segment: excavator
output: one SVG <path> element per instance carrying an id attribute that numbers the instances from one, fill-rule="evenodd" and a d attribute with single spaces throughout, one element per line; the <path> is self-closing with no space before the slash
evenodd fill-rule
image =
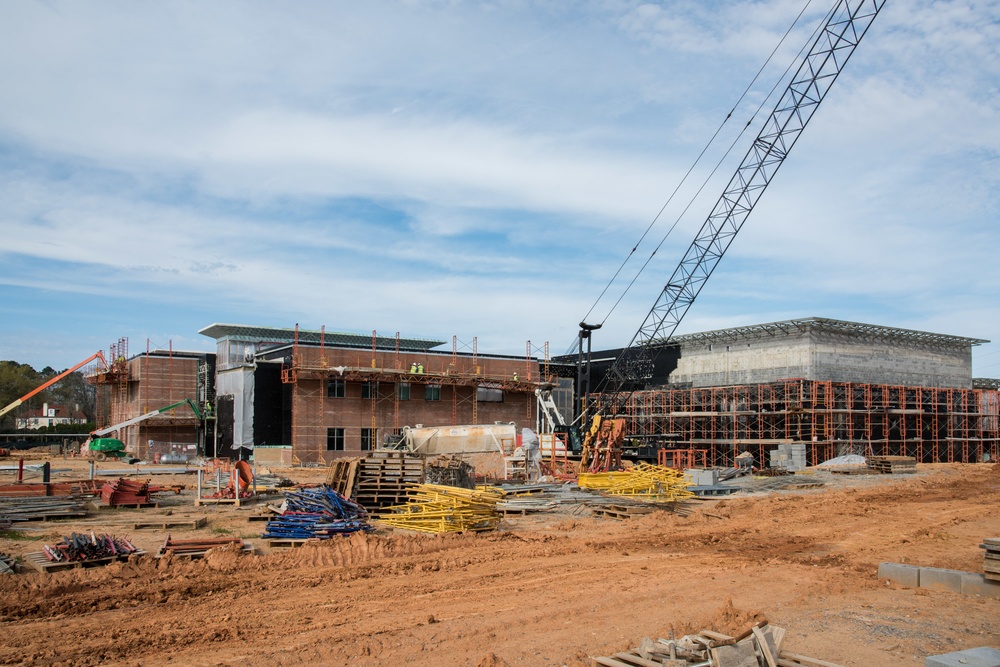
<path id="1" fill-rule="evenodd" d="M 884 4 L 886 0 L 839 0 L 827 16 L 826 20 L 764 125 L 716 204 L 663 289 L 659 297 L 630 343 L 616 358 L 592 395 L 586 385 L 581 386 L 583 408 L 579 423 L 588 423 L 588 412 L 594 417 L 583 444 L 580 472 L 603 472 L 621 464 L 621 453 L 625 432 L 624 409 L 633 392 L 643 387 L 653 375 L 654 362 L 658 353 L 666 347 L 684 316 L 725 253 Z M 580 324 L 580 354 L 582 359 L 584 339 L 589 342 L 591 332 L 602 324 Z M 577 372 L 589 382 L 590 370 L 588 365 Z"/>

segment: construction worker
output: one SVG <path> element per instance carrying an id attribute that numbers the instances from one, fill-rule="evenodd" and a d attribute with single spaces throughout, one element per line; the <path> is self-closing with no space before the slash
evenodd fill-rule
<path id="1" fill-rule="evenodd" d="M 513 374 L 513 381 L 517 382 L 518 380 L 518 373 L 515 371 Z"/>

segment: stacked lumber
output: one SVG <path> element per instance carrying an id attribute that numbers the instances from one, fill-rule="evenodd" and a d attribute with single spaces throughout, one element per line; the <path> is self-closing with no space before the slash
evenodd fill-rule
<path id="1" fill-rule="evenodd" d="M 979 547 L 985 550 L 983 569 L 984 578 L 988 580 L 996 581 L 1000 582 L 1000 537 L 994 538 L 984 538 L 983 543 Z"/>
<path id="2" fill-rule="evenodd" d="M 354 491 L 354 500 L 371 511 L 407 502 L 407 490 L 411 485 L 424 483 L 425 460 L 420 456 L 409 452 L 390 450 L 379 450 L 372 453 L 359 461 L 357 472 L 357 479 Z"/>
<path id="3" fill-rule="evenodd" d="M 696 495 L 688 489 L 691 485 L 689 476 L 673 468 L 645 463 L 640 463 L 623 473 L 615 473 L 616 477 L 612 483 L 603 490 L 610 495 L 632 497 L 655 502 L 672 502 L 692 498 Z"/>
<path id="4" fill-rule="evenodd" d="M 126 505 L 133 506 L 146 505 L 150 504 L 150 495 L 149 480 L 141 481 L 133 481 L 120 478 L 114 482 L 106 482 L 101 489 L 101 497 L 108 506 L 122 506 Z"/>
<path id="5" fill-rule="evenodd" d="M 298 492 L 286 492 L 283 513 L 268 520 L 263 538 L 280 540 L 328 539 L 334 535 L 351 533 L 363 530 L 368 531 L 372 529 L 368 522 L 368 513 L 362 506 L 349 500 L 327 485 L 312 489 L 304 489 Z"/>
<path id="6" fill-rule="evenodd" d="M 593 665 L 605 667 L 654 667 L 664 665 L 671 667 L 684 667 L 696 665 L 706 667 L 840 667 L 832 663 L 783 651 L 784 629 L 761 621 L 735 637 L 707 630 L 675 640 L 644 638 L 639 647 L 610 656 L 593 658 Z"/>
<path id="7" fill-rule="evenodd" d="M 0 497 L 0 516 L 11 522 L 81 517 L 88 515 L 86 501 L 80 496 L 75 494 L 63 496 L 32 496 L 19 498 L 15 497 Z"/>
<path id="8" fill-rule="evenodd" d="M 480 531 L 493 530 L 499 525 L 500 517 L 496 504 L 503 498 L 502 492 L 488 487 L 480 487 L 475 490 L 429 484 L 419 484 L 410 489 L 408 503 L 387 508 L 389 512 L 378 515 L 377 522 L 390 527 L 434 534 L 449 532 Z"/>
<path id="9" fill-rule="evenodd" d="M 914 457 L 898 456 L 869 456 L 867 459 L 867 464 L 869 468 L 883 474 L 911 474 L 916 472 L 916 460 Z"/>

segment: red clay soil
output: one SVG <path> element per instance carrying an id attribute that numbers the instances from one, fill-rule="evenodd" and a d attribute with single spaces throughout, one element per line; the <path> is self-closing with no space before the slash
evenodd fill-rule
<path id="1" fill-rule="evenodd" d="M 512 519 L 494 534 L 433 537 L 396 534 L 382 531 L 262 556 L 249 556 L 221 550 L 200 561 L 143 558 L 102 568 L 0 578 L 0 665 L 462 665 L 590 665 L 590 656 L 611 654 L 639 644 L 643 636 L 665 637 L 706 628 L 735 633 L 761 617 L 787 629 L 786 648 L 795 652 L 850 666 L 922 665 L 924 656 L 979 646 L 1000 646 L 1000 599 L 902 588 L 877 579 L 877 564 L 889 561 L 981 572 L 981 538 L 1000 535 L 1000 471 L 996 466 L 923 466 L 918 476 L 868 487 L 775 494 L 701 504 L 688 516 L 658 513 L 624 521 L 544 514 Z"/>

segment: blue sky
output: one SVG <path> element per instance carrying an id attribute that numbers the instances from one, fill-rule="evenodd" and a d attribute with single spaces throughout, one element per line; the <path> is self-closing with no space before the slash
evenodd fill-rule
<path id="1" fill-rule="evenodd" d="M 151 346 L 211 350 L 214 343 L 196 332 L 212 322 L 304 327 L 472 341 L 484 352 L 523 354 L 526 340 L 565 353 L 593 302 L 807 0 L 510 2 L 79 2 L 0 0 L 0 358 L 63 369 L 126 336 L 134 353 Z M 815 316 L 997 340 L 974 350 L 974 375 L 1000 377 L 1000 315 L 996 293 L 1000 206 L 1000 1 L 890 0 L 685 319 L 678 333 Z M 755 135 L 754 125 L 594 339 L 598 348 L 629 342 Z M 831 3 L 816 0 L 650 236 L 659 240 Z M 601 320 L 619 293 L 614 288 L 588 319 Z"/>

